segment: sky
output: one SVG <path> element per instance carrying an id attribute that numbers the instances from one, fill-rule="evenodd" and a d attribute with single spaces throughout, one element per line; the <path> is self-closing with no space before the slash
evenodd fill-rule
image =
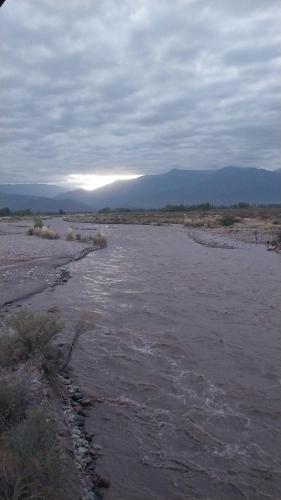
<path id="1" fill-rule="evenodd" d="M 260 167 L 271 169 L 280 168 L 281 101 L 280 96 L 280 42 L 281 0 L 34 0 L 6 0 L 0 11 L 0 182 L 44 182 L 63 183 L 89 181 L 91 175 L 113 176 L 162 173 L 174 168 L 217 168 L 228 165 Z"/>

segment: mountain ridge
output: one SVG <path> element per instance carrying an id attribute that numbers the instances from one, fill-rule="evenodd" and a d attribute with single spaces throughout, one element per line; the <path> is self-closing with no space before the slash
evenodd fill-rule
<path id="1" fill-rule="evenodd" d="M 61 199 L 66 196 L 78 202 L 82 202 L 88 205 L 94 210 L 106 207 L 116 208 L 120 207 L 129 208 L 160 208 L 168 204 L 195 204 L 209 202 L 215 205 L 225 204 L 230 205 L 242 201 L 254 204 L 265 203 L 281 203 L 281 178 L 280 171 L 270 171 L 262 169 L 232 166 L 228 166 L 214 170 L 197 170 L 173 169 L 163 174 L 145 175 L 137 179 L 116 182 L 92 191 L 77 189 L 58 195 L 55 199 Z"/>

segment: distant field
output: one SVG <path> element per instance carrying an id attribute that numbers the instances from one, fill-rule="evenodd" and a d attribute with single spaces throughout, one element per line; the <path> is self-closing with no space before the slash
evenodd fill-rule
<path id="1" fill-rule="evenodd" d="M 85 214 L 82 215 L 78 214 L 65 216 L 64 219 L 71 222 L 77 222 L 109 224 L 184 224 L 187 219 L 190 221 L 190 224 L 196 226 L 206 225 L 211 227 L 220 225 L 221 218 L 227 215 L 246 223 L 246 219 L 250 219 L 254 222 L 264 225 L 281 225 L 281 207 L 250 207 L 248 208 L 223 208 L 207 210 L 173 211 L 138 211 L 127 212 L 109 211 L 105 213 Z"/>

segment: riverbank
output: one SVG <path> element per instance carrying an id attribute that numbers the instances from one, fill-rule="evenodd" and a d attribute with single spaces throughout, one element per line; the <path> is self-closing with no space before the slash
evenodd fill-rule
<path id="1" fill-rule="evenodd" d="M 70 225 L 60 218 L 45 219 L 44 223 L 49 225 L 60 237 L 59 239 L 45 239 L 34 236 L 27 236 L 27 231 L 32 225 L 32 219 L 25 219 L 17 222 L 5 221 L 0 222 L 0 307 L 41 292 L 48 287 L 65 283 L 70 277 L 69 273 L 62 267 L 74 260 L 78 260 L 85 257 L 89 253 L 100 249 L 100 245 L 90 244 L 86 242 L 64 240 Z M 83 227 L 82 229 L 90 235 L 94 234 L 92 228 Z"/>
<path id="2" fill-rule="evenodd" d="M 95 473 L 95 460 L 99 454 L 99 449 L 94 442 L 94 435 L 85 431 L 85 420 L 89 415 L 88 411 L 94 404 L 94 400 L 87 398 L 72 380 L 69 365 L 71 357 L 78 335 L 82 333 L 80 327 L 70 345 L 65 346 L 58 341 L 58 334 L 64 327 L 53 310 L 43 314 L 35 314 L 25 308 L 0 317 L 0 491 L 0 498 L 18 498 L 27 497 L 57 500 L 97 500 L 101 498 L 100 489 L 109 487 L 109 483 Z"/>
<path id="3" fill-rule="evenodd" d="M 0 421 L 3 425 L 0 431 L 1 436 L 0 457 L 1 464 L 0 487 L 0 495 L 17 495 L 20 487 L 30 495 L 43 494 L 43 497 L 61 500 L 92 500 L 100 498 L 99 490 L 108 486 L 108 482 L 95 473 L 95 459 L 99 453 L 95 445 L 92 434 L 87 434 L 84 428 L 88 410 L 93 404 L 73 382 L 69 368 L 72 351 L 79 336 L 79 326 L 71 337 L 61 344 L 58 327 L 53 341 L 45 352 L 37 352 L 36 347 L 27 353 L 23 345 L 42 345 L 42 341 L 35 339 L 34 335 L 46 334 L 52 338 L 52 330 L 48 331 L 48 325 L 56 330 L 56 325 L 60 325 L 60 318 L 55 307 L 47 311 L 43 319 L 22 308 L 20 301 L 51 288 L 65 284 L 71 277 L 69 270 L 64 267 L 71 262 L 80 260 L 90 253 L 98 250 L 105 244 L 105 240 L 89 245 L 89 241 L 66 241 L 64 237 L 70 225 L 57 218 L 43 221 L 59 234 L 59 239 L 42 239 L 36 236 L 27 236 L 27 230 L 32 224 L 32 220 L 25 219 L 17 223 L 8 221 L 0 222 L 0 341 L 1 345 L 0 382 Z M 34 471 L 28 448 L 24 450 L 26 466 L 20 461 L 17 452 L 13 452 L 10 443 L 12 435 L 21 440 L 32 439 L 36 447 L 36 452 L 31 446 L 30 453 L 36 456 L 38 471 Z M 52 451 L 49 457 L 44 435 L 52 433 L 53 441 L 49 443 Z M 11 346 L 10 324 L 13 320 L 17 326 L 13 330 L 12 339 L 20 339 Z M 9 411 L 4 401 L 15 400 Z M 47 465 L 40 461 L 40 454 L 45 454 Z M 94 234 L 90 229 L 87 233 L 91 242 Z M 19 409 L 20 401 L 24 401 L 24 406 Z M 49 478 L 46 484 L 43 476 Z M 24 384 L 19 383 L 23 379 Z"/>

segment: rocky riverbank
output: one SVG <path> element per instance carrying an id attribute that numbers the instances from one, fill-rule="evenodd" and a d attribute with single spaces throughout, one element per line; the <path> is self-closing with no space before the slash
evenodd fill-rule
<path id="1" fill-rule="evenodd" d="M 16 494 L 17 486 L 37 498 L 36 493 L 39 488 L 42 497 L 57 500 L 97 500 L 101 498 L 101 489 L 109 488 L 109 482 L 95 472 L 95 461 L 100 455 L 100 447 L 94 442 L 94 435 L 85 431 L 85 420 L 89 415 L 95 401 L 88 398 L 72 380 L 68 365 L 77 335 L 69 345 L 61 344 L 56 338 L 62 326 L 52 311 L 44 315 L 36 315 L 25 309 L 16 312 L 12 309 L 0 319 L 0 460 L 1 464 L 0 485 L 0 497 L 4 497 L 8 489 Z M 16 444 L 16 450 L 10 445 L 11 435 Z M 23 463 L 17 453 L 22 453 L 26 456 Z M 34 462 L 38 467 L 38 477 L 32 478 L 37 472 L 34 468 Z"/>

